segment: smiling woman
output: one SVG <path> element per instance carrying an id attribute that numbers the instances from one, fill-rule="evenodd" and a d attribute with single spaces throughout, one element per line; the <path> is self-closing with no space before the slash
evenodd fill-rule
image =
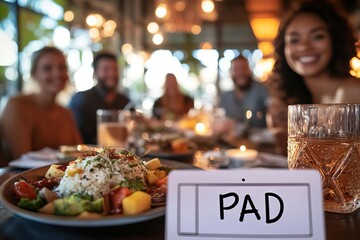
<path id="1" fill-rule="evenodd" d="M 359 95 L 350 95 L 340 98 L 334 90 L 340 84 L 339 88 L 348 88 L 348 86 L 358 85 L 358 81 L 354 81 L 350 74 L 350 61 L 352 57 L 356 55 L 355 44 L 356 40 L 353 35 L 350 25 L 345 17 L 335 10 L 334 6 L 326 1 L 303 1 L 303 3 L 294 8 L 288 16 L 282 23 L 276 41 L 276 59 L 274 71 L 280 79 L 280 89 L 284 91 L 286 103 L 320 103 L 325 101 L 336 102 L 356 101 Z"/>
<path id="2" fill-rule="evenodd" d="M 277 128 L 278 139 L 281 143 L 284 154 L 286 151 L 287 121 L 287 107 L 289 104 L 320 103 L 349 103 L 360 102 L 360 81 L 350 75 L 350 61 L 352 57 L 356 56 L 355 38 L 346 17 L 336 10 L 334 6 L 328 1 L 311 1 L 307 0 L 302 2 L 289 11 L 289 15 L 283 21 L 280 27 L 279 32 L 275 41 L 275 54 L 276 60 L 272 76 L 270 78 L 270 88 L 269 125 L 274 128 Z"/>
<path id="3" fill-rule="evenodd" d="M 45 147 L 57 149 L 61 145 L 71 145 L 78 144 L 82 142 L 81 138 L 76 128 L 71 112 L 56 103 L 56 97 L 60 91 L 62 91 L 68 81 L 68 76 L 65 58 L 62 52 L 56 48 L 52 47 L 44 47 L 33 54 L 31 74 L 39 86 L 39 92 L 28 95 L 21 95 L 10 98 L 3 112 L 1 119 L 1 127 L 5 148 L 10 160 L 19 157 L 26 152 L 39 150 Z"/>

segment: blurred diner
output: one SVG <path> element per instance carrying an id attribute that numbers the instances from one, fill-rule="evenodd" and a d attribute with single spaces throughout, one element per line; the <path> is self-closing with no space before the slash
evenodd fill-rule
<path id="1" fill-rule="evenodd" d="M 329 1 L 303 1 L 294 5 L 282 22 L 277 36 L 275 40 L 275 55 L 276 59 L 272 75 L 269 80 L 270 90 L 269 117 L 269 126 L 275 132 L 279 152 L 286 154 L 287 138 L 287 106 L 291 104 L 332 103 L 360 103 L 360 80 L 350 75 L 350 61 L 356 54 L 356 40 L 348 21 L 345 15 L 337 10 Z"/>
<path id="2" fill-rule="evenodd" d="M 115 54 L 107 52 L 101 52 L 95 56 L 93 61 L 94 77 L 97 81 L 96 85 L 90 89 L 85 91 L 80 91 L 73 95 L 69 103 L 69 107 L 75 116 L 76 122 L 85 144 L 97 144 L 97 122 L 96 111 L 99 109 L 107 109 L 120 110 L 130 106 L 130 102 L 129 99 L 118 91 L 119 79 L 119 70 L 117 58 Z"/>
<path id="3" fill-rule="evenodd" d="M 158 119 L 163 120 L 178 120 L 189 112 L 190 109 L 194 107 L 194 101 L 191 97 L 186 95 L 182 93 L 176 77 L 173 73 L 168 73 L 165 78 L 164 91 L 163 95 L 154 102 L 153 111 L 153 116 Z"/>
<path id="4" fill-rule="evenodd" d="M 60 145 L 73 145 L 82 143 L 81 137 L 78 131 L 71 111 L 63 107 L 57 103 L 56 98 L 60 91 L 64 89 L 69 79 L 67 69 L 66 59 L 62 51 L 54 47 L 45 47 L 33 53 L 32 57 L 31 74 L 32 77 L 39 87 L 37 93 L 27 94 L 22 94 L 9 98 L 1 117 L 1 128 L 5 153 L 9 160 L 18 158 L 23 154 L 32 151 L 40 150 L 46 147 L 58 149 Z"/>
<path id="5" fill-rule="evenodd" d="M 230 73 L 234 86 L 233 90 L 227 91 L 221 94 L 219 103 L 219 107 L 224 109 L 228 118 L 234 120 L 237 125 L 245 125 L 245 128 L 266 128 L 266 120 L 265 118 L 267 110 L 267 103 L 268 93 L 266 87 L 261 83 L 253 79 L 252 72 L 249 66 L 248 60 L 244 57 L 240 55 L 231 61 Z"/>

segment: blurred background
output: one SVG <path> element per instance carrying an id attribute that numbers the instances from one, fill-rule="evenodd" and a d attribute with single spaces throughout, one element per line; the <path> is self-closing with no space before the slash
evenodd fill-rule
<path id="1" fill-rule="evenodd" d="M 233 84 L 229 75 L 230 61 L 240 54 L 248 59 L 257 81 L 265 81 L 273 66 L 273 40 L 276 36 L 280 21 L 288 6 L 295 1 L 276 0 L 67 0 L 0 0 L 0 97 L 33 91 L 36 87 L 30 76 L 30 57 L 33 52 L 46 45 L 54 45 L 66 53 L 70 74 L 70 83 L 58 100 L 65 106 L 74 92 L 86 90 L 94 86 L 92 63 L 94 54 L 100 51 L 112 51 L 119 56 L 118 60 L 121 67 L 121 84 L 119 91 L 125 92 L 138 108 L 146 113 L 151 111 L 154 100 L 161 95 L 166 73 L 170 72 L 175 74 L 184 92 L 193 97 L 197 105 L 214 104 L 220 92 L 231 89 Z M 339 7 L 348 10 L 357 1 L 333 0 Z M 359 67 L 354 63 L 354 76 Z"/>

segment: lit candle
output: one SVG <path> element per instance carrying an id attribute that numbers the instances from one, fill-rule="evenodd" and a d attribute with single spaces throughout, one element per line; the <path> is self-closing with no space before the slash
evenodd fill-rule
<path id="1" fill-rule="evenodd" d="M 200 135 L 207 135 L 207 131 L 208 132 L 206 127 L 204 123 L 200 122 L 196 123 L 194 131 L 195 131 L 195 134 Z"/>
<path id="2" fill-rule="evenodd" d="M 252 118 L 252 111 L 251 110 L 247 110 L 246 113 L 246 119 L 249 120 Z"/>
<path id="3" fill-rule="evenodd" d="M 252 149 L 248 149 L 243 145 L 241 145 L 240 148 L 236 149 L 230 149 L 226 151 L 226 155 L 230 158 L 237 160 L 248 161 L 256 159 L 258 153 L 256 150 Z"/>

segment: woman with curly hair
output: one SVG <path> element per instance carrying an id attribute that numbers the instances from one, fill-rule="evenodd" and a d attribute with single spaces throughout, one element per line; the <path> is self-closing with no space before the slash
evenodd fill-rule
<path id="1" fill-rule="evenodd" d="M 360 80 L 350 76 L 350 59 L 356 55 L 356 40 L 346 17 L 336 10 L 334 5 L 327 1 L 311 1 L 307 0 L 299 3 L 290 10 L 289 14 L 282 22 L 275 43 L 275 63 L 272 75 L 269 80 L 270 88 L 269 125 L 277 129 L 275 136 L 279 144 L 279 151 L 285 154 L 287 131 L 287 105 L 292 104 L 333 103 L 353 103 L 360 102 Z"/>

